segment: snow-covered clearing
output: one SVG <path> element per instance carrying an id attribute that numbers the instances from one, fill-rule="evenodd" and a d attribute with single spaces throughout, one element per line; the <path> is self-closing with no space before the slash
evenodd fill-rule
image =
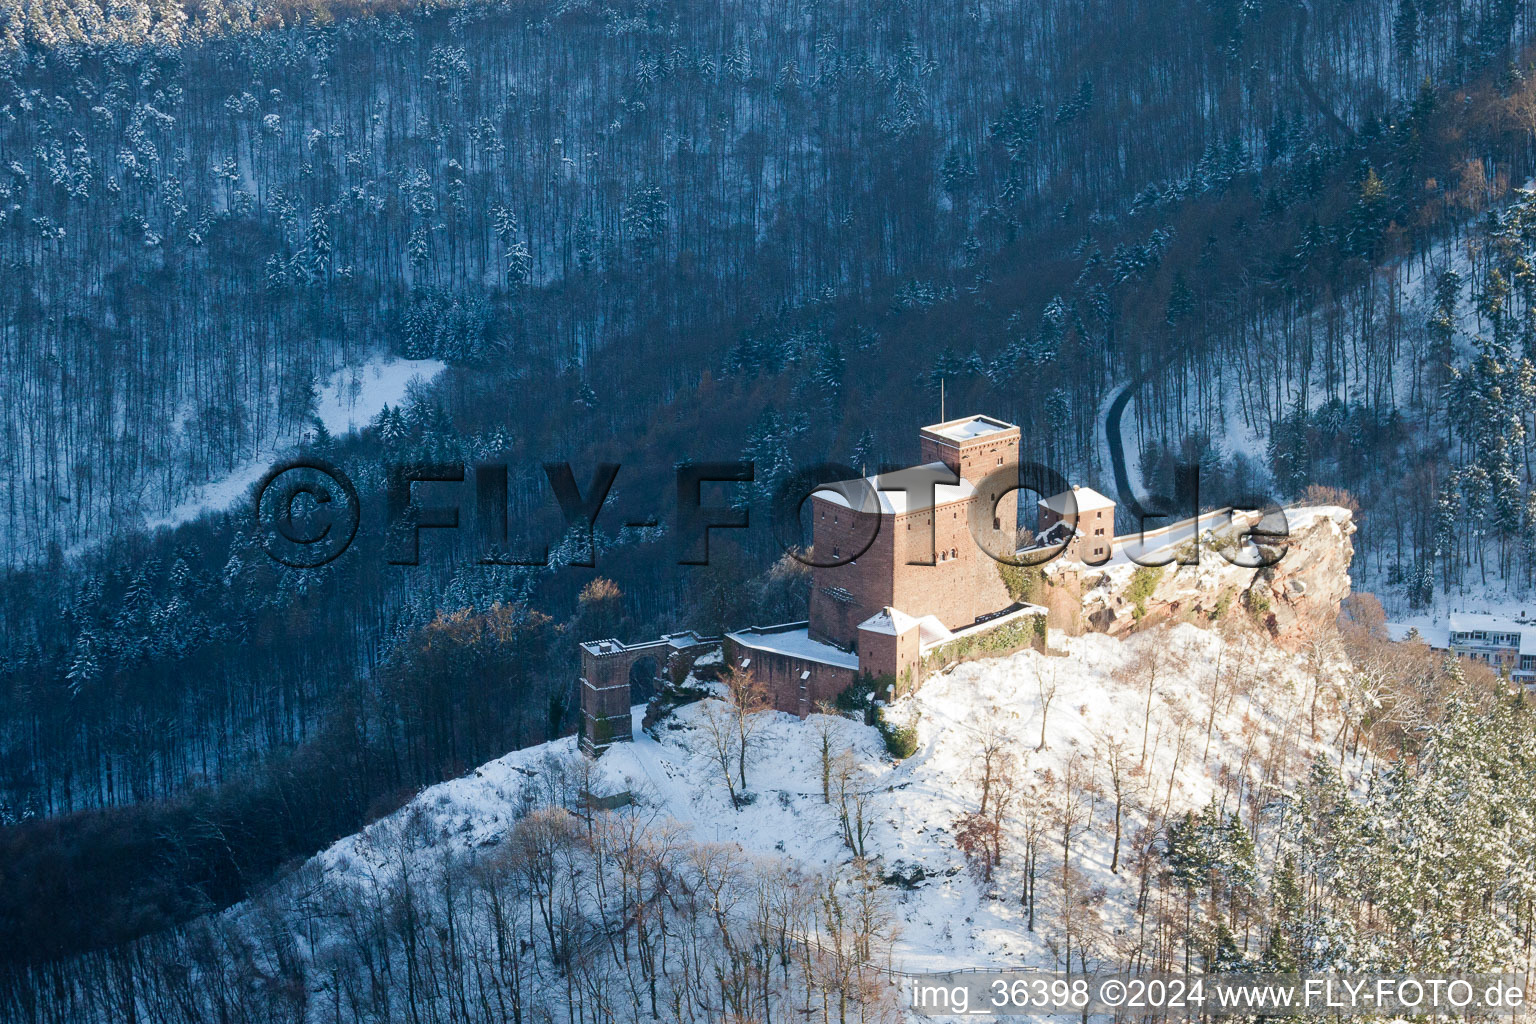
<path id="1" fill-rule="evenodd" d="M 399 405 L 407 396 L 409 385 L 417 378 L 430 382 L 446 367 L 437 359 L 403 359 L 384 356 L 355 367 L 342 367 L 317 386 L 316 416 L 330 434 L 339 436 L 364 427 L 387 405 Z"/>
<path id="2" fill-rule="evenodd" d="M 430 381 L 445 368 L 442 362 L 432 359 L 409 360 L 380 356 L 358 366 L 343 367 L 317 383 L 315 416 L 334 437 L 366 426 L 386 405 L 398 405 L 405 397 L 412 380 Z M 149 529 L 178 526 L 207 513 L 225 510 L 244 498 L 269 467 L 291 448 L 295 438 L 273 437 L 255 454 L 226 475 L 195 488 L 166 513 L 145 519 Z"/>

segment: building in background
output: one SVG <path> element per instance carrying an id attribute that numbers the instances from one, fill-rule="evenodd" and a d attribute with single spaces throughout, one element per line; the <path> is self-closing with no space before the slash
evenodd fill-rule
<path id="1" fill-rule="evenodd" d="M 1092 488 L 1075 486 L 1070 490 L 1038 501 L 1038 516 L 1039 536 L 1035 545 L 1046 548 L 1065 543 L 1064 556 L 1092 565 L 1102 564 L 1112 558 L 1115 538 L 1115 502 Z"/>
<path id="2" fill-rule="evenodd" d="M 1536 682 L 1536 624 L 1522 616 L 1513 618 L 1484 613 L 1451 612 L 1446 625 L 1410 627 L 1406 625 L 1389 624 L 1389 633 L 1394 640 L 1406 639 L 1416 633 L 1430 648 L 1479 661 L 1517 682 L 1528 683 Z"/>

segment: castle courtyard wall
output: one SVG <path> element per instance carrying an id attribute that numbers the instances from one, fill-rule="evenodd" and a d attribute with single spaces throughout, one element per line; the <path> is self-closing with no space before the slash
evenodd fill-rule
<path id="1" fill-rule="evenodd" d="M 856 680 L 857 670 L 794 657 L 790 655 L 742 646 L 728 636 L 724 639 L 726 664 L 739 670 L 749 671 L 755 680 L 766 688 L 774 709 L 803 718 L 814 712 L 818 703 L 833 700 Z"/>

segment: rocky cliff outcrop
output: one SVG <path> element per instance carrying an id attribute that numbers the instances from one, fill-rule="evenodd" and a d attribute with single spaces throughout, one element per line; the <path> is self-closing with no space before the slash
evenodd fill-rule
<path id="1" fill-rule="evenodd" d="M 1273 565 L 1254 569 L 1233 564 L 1220 553 L 1223 545 L 1231 553 L 1231 532 L 1218 530 L 1203 536 L 1199 564 L 1141 567 L 1119 555 L 1107 566 L 1089 567 L 1063 560 L 1050 565 L 1045 576 L 1053 589 L 1061 588 L 1081 594 L 1081 627 L 1117 636 L 1147 625 L 1170 620 L 1213 621 L 1229 614 L 1248 614 L 1263 625 L 1281 646 L 1294 647 L 1303 639 L 1308 621 L 1334 617 L 1351 589 L 1348 572 L 1353 553 L 1351 537 L 1355 528 L 1350 511 L 1330 505 L 1285 510 L 1290 533 L 1283 543 L 1284 552 Z"/>

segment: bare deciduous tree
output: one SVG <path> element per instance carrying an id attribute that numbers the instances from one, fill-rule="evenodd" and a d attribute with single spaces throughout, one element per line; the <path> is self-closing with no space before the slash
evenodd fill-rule
<path id="1" fill-rule="evenodd" d="M 1099 759 L 1108 775 L 1113 804 L 1113 848 L 1110 871 L 1118 874 L 1122 839 L 1122 819 L 1128 785 L 1125 745 L 1118 737 L 1101 741 Z"/>
<path id="2" fill-rule="evenodd" d="M 726 787 L 733 807 L 739 809 L 741 805 L 738 791 L 736 770 L 739 762 L 739 750 L 740 738 L 734 713 L 730 707 L 722 702 L 712 699 L 701 702 L 700 720 L 706 743 L 706 753 L 717 777 Z"/>
<path id="3" fill-rule="evenodd" d="M 1159 682 L 1177 669 L 1178 656 L 1167 643 L 1167 626 L 1162 626 L 1135 640 L 1124 665 L 1115 675 L 1126 684 L 1140 689 L 1144 695 L 1142 742 L 1138 763 L 1145 768 L 1149 747 L 1151 713 Z"/>
<path id="4" fill-rule="evenodd" d="M 1040 709 L 1040 739 L 1036 751 L 1044 751 L 1048 749 L 1047 738 L 1047 719 L 1051 704 L 1055 698 L 1058 688 L 1058 668 L 1054 659 L 1041 655 L 1034 659 L 1034 672 Z"/>
<path id="5" fill-rule="evenodd" d="M 830 803 L 835 756 L 838 749 L 839 716 L 834 707 L 826 702 L 819 702 L 816 709 L 817 713 L 813 720 L 813 727 L 816 733 L 823 804 Z"/>
<path id="6" fill-rule="evenodd" d="M 982 726 L 973 760 L 972 770 L 980 792 L 978 813 L 984 816 L 988 815 L 995 786 L 1007 760 L 1010 756 L 1009 748 L 1013 741 L 998 719 L 998 709 L 994 707 Z"/>
<path id="7" fill-rule="evenodd" d="M 743 794 L 748 790 L 747 767 L 755 752 L 754 739 L 767 720 L 767 716 L 761 713 L 772 709 L 772 700 L 765 686 L 748 671 L 733 669 L 725 674 L 722 680 L 730 693 L 732 718 L 736 735 L 736 753 L 739 782 Z"/>
<path id="8" fill-rule="evenodd" d="M 833 762 L 833 788 L 838 800 L 840 826 L 844 843 L 859 857 L 866 857 L 866 841 L 873 825 L 869 812 L 869 782 L 864 771 L 850 751 L 843 751 L 836 755 Z"/>

